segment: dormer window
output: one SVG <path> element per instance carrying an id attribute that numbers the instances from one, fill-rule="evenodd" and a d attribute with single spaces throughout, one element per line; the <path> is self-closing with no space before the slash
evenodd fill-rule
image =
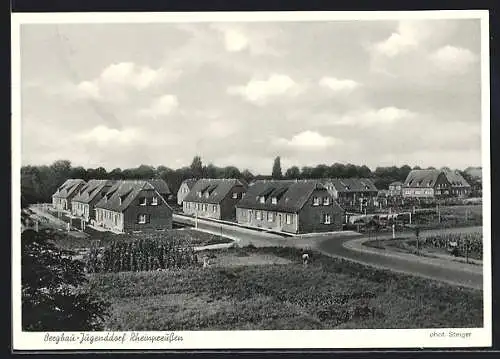
<path id="1" fill-rule="evenodd" d="M 158 199 L 157 197 L 153 197 L 152 200 L 151 205 L 156 206 L 158 205 Z"/>
<path id="2" fill-rule="evenodd" d="M 209 192 L 205 192 L 204 196 L 206 197 L 204 198 L 209 198 Z"/>
<path id="3" fill-rule="evenodd" d="M 328 197 L 324 197 L 323 200 L 323 205 L 327 206 L 328 205 L 330 204 L 330 198 Z"/>
<path id="4" fill-rule="evenodd" d="M 197 193 L 198 197 L 201 197 L 202 195 L 201 191 L 198 191 Z"/>
<path id="5" fill-rule="evenodd" d="M 235 192 L 232 194 L 232 198 L 235 199 L 239 198 L 238 197 L 238 193 L 236 192 Z"/>
<path id="6" fill-rule="evenodd" d="M 146 206 L 147 202 L 146 203 L 146 199 L 145 197 L 141 197 L 140 199 L 139 197 L 139 205 L 144 206 Z"/>
<path id="7" fill-rule="evenodd" d="M 272 204 L 276 205 L 277 203 L 277 197 L 272 197 Z"/>
<path id="8" fill-rule="evenodd" d="M 119 197 L 119 205 L 122 205 L 122 197 Z"/>
<path id="9" fill-rule="evenodd" d="M 318 197 L 313 197 L 313 206 L 319 206 L 320 202 Z"/>
<path id="10" fill-rule="evenodd" d="M 265 203 L 265 198 L 266 197 L 262 196 L 259 198 L 259 202 L 261 203 Z"/>

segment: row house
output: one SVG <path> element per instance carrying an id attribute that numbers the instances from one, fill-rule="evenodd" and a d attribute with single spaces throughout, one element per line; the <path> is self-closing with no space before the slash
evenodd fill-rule
<path id="1" fill-rule="evenodd" d="M 472 188 L 471 186 L 458 171 L 445 171 L 445 175 L 447 179 L 450 184 L 450 194 L 455 197 L 467 197 L 470 195 Z"/>
<path id="2" fill-rule="evenodd" d="M 451 193 L 451 185 L 443 171 L 435 169 L 426 169 L 424 170 L 413 170 L 409 173 L 402 186 L 402 194 L 404 198 L 428 198 L 426 199 L 448 197 Z"/>
<path id="3" fill-rule="evenodd" d="M 98 201 L 103 198 L 115 182 L 111 180 L 89 180 L 78 192 L 72 200 L 71 211 L 72 215 L 80 218 L 87 222 L 95 220 L 95 206 Z"/>
<path id="4" fill-rule="evenodd" d="M 183 213 L 188 215 L 230 221 L 234 221 L 236 216 L 235 207 L 236 203 L 244 197 L 247 188 L 246 184 L 236 179 L 199 179 L 193 186 L 189 193 L 183 199 Z"/>
<path id="5" fill-rule="evenodd" d="M 53 208 L 59 211 L 71 212 L 71 207 L 73 198 L 79 193 L 79 190 L 87 183 L 81 179 L 68 179 L 60 186 L 52 196 L 52 204 Z"/>
<path id="6" fill-rule="evenodd" d="M 403 182 L 399 181 L 395 181 L 391 183 L 390 182 L 388 192 L 388 196 L 393 197 L 399 197 L 403 194 L 402 193 Z"/>
<path id="7" fill-rule="evenodd" d="M 150 230 L 172 229 L 172 218 L 173 210 L 168 204 L 164 196 L 169 194 L 166 183 L 161 183 L 162 180 L 123 180 L 114 184 L 104 196 L 95 204 L 95 224 L 99 226 L 115 232 L 126 232 Z"/>
<path id="8" fill-rule="evenodd" d="M 330 178 L 322 180 L 322 182 L 327 189 L 338 203 L 343 206 L 357 206 L 361 204 L 365 205 L 372 204 L 376 200 L 378 193 L 378 189 L 370 178 Z"/>
<path id="9" fill-rule="evenodd" d="M 254 182 L 249 186 L 246 195 L 236 204 L 236 219 L 238 223 L 243 225 L 296 234 L 304 233 L 337 231 L 342 230 L 343 225 L 344 211 L 334 199 L 332 195 L 321 182 L 313 180 L 287 180 L 275 181 L 259 180 Z"/>

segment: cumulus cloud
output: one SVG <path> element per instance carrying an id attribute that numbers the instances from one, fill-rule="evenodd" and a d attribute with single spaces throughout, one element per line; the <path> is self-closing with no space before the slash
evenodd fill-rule
<path id="1" fill-rule="evenodd" d="M 320 79 L 319 84 L 321 86 L 337 92 L 341 91 L 350 92 L 359 87 L 361 85 L 357 82 L 349 79 L 339 79 L 331 77 L 324 77 Z"/>
<path id="2" fill-rule="evenodd" d="M 447 72 L 462 73 L 466 71 L 470 66 L 478 60 L 477 56 L 471 51 L 467 49 L 449 45 L 447 45 L 440 48 L 434 52 L 430 55 L 430 59 L 442 70 Z"/>
<path id="3" fill-rule="evenodd" d="M 255 26 L 251 26 L 240 23 L 210 23 L 210 28 L 222 34 L 225 51 L 236 53 L 246 51 L 254 55 L 277 55 L 278 53 L 274 47 L 270 45 L 270 41 L 275 35 L 274 26 L 270 24 Z"/>
<path id="4" fill-rule="evenodd" d="M 143 116 L 149 116 L 154 117 L 168 115 L 179 106 L 178 98 L 174 95 L 166 94 L 154 100 L 149 108 L 139 110 L 139 114 Z"/>
<path id="5" fill-rule="evenodd" d="M 328 136 L 324 136 L 319 133 L 314 131 L 307 130 L 297 134 L 293 136 L 289 139 L 281 138 L 277 139 L 276 144 L 281 145 L 288 146 L 293 148 L 307 150 L 321 150 L 339 143 L 341 141 L 333 137 Z"/>
<path id="6" fill-rule="evenodd" d="M 411 111 L 394 107 L 386 107 L 375 110 L 369 110 L 367 111 L 350 113 L 340 117 L 339 119 L 331 121 L 333 124 L 340 125 L 357 126 L 366 127 L 384 125 L 394 125 L 403 120 L 413 118 L 417 115 Z"/>
<path id="7" fill-rule="evenodd" d="M 254 79 L 250 81 L 245 85 L 241 86 L 230 86 L 227 91 L 228 94 L 233 95 L 239 95 L 251 102 L 261 104 L 270 98 L 280 96 L 295 96 L 301 91 L 300 87 L 290 76 L 282 74 L 272 74 L 267 80 L 260 80 Z"/>
<path id="8" fill-rule="evenodd" d="M 128 128 L 120 130 L 119 129 L 111 128 L 103 125 L 99 125 L 86 132 L 85 132 L 78 136 L 81 141 L 89 143 L 93 143 L 101 145 L 105 145 L 107 144 L 112 145 L 117 143 L 121 145 L 126 144 L 132 143 L 140 138 L 140 132 L 138 129 Z"/>

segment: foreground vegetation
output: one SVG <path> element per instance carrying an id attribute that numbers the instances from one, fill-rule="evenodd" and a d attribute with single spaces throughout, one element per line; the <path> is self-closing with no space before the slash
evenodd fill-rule
<path id="1" fill-rule="evenodd" d="M 102 294 L 105 300 L 111 302 L 110 315 L 104 326 L 109 330 L 236 330 L 364 328 L 419 328 L 482 327 L 482 292 L 451 286 L 424 279 L 374 269 L 361 265 L 312 253 L 312 262 L 305 268 L 301 262 L 301 250 L 293 248 L 260 248 L 246 247 L 211 251 L 212 256 L 218 258 L 229 256 L 240 258 L 243 262 L 246 257 L 269 256 L 288 259 L 280 264 L 249 265 L 231 266 L 214 266 L 207 268 L 174 269 L 158 272 L 129 272 L 92 274 L 87 286 L 90 291 Z"/>

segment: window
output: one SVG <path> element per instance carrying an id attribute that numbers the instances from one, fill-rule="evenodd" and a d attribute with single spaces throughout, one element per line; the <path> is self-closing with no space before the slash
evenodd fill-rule
<path id="1" fill-rule="evenodd" d="M 198 197 L 201 197 L 202 194 L 201 191 L 198 191 L 197 193 Z"/>
<path id="2" fill-rule="evenodd" d="M 144 206 L 146 206 L 147 202 L 146 203 L 146 198 L 144 197 L 140 197 L 139 200 L 139 205 Z"/>
<path id="3" fill-rule="evenodd" d="M 267 218 L 268 222 L 273 222 L 274 220 L 274 216 L 273 212 L 268 212 L 267 214 Z"/>
<path id="4" fill-rule="evenodd" d="M 156 206 L 158 205 L 158 199 L 157 197 L 153 197 L 152 200 L 151 205 Z"/>
<path id="5" fill-rule="evenodd" d="M 262 211 L 256 211 L 256 219 L 258 220 L 262 220 Z"/>
<path id="6" fill-rule="evenodd" d="M 277 203 L 277 197 L 272 197 L 272 204 L 276 205 Z"/>
<path id="7" fill-rule="evenodd" d="M 292 215 L 290 214 L 286 214 L 286 224 L 292 224 Z"/>
<path id="8" fill-rule="evenodd" d="M 115 214 L 114 217 L 114 224 L 117 225 L 118 225 L 118 214 Z"/>
<path id="9" fill-rule="evenodd" d="M 319 198 L 317 197 L 313 197 L 313 206 L 318 206 L 319 204 Z"/>
<path id="10" fill-rule="evenodd" d="M 143 224 L 147 223 L 147 215 L 145 214 L 139 214 L 138 218 L 138 222 L 139 224 Z"/>
<path id="11" fill-rule="evenodd" d="M 208 211 L 208 204 L 204 204 L 204 211 Z"/>
<path id="12" fill-rule="evenodd" d="M 205 198 L 209 198 L 209 192 L 207 192 L 209 191 L 205 192 Z"/>
<path id="13" fill-rule="evenodd" d="M 329 214 L 324 214 L 323 217 L 323 223 L 326 224 L 331 224 L 331 215 Z"/>
<path id="14" fill-rule="evenodd" d="M 232 198 L 235 199 L 239 198 L 238 197 L 238 193 L 236 192 L 235 192 L 232 194 Z"/>
<path id="15" fill-rule="evenodd" d="M 259 200 L 261 204 L 262 203 L 265 203 L 265 197 L 263 196 L 261 196 Z"/>
<path id="16" fill-rule="evenodd" d="M 330 203 L 330 198 L 328 197 L 324 197 L 323 200 L 323 205 L 328 206 Z"/>
<path id="17" fill-rule="evenodd" d="M 212 205 L 213 212 L 216 213 L 217 208 L 216 205 Z"/>

